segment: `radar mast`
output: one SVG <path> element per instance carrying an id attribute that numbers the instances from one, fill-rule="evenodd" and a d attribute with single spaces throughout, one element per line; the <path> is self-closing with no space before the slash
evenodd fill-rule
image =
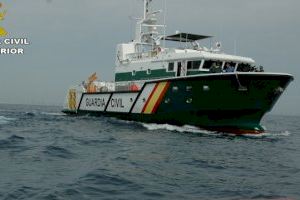
<path id="1" fill-rule="evenodd" d="M 153 0 L 144 0 L 144 7 L 143 18 L 138 20 L 136 27 L 136 34 L 134 42 L 138 44 L 150 45 L 159 46 L 160 42 L 161 36 L 158 31 L 159 26 L 160 27 L 166 27 L 163 25 L 158 25 L 157 23 L 158 19 L 157 18 L 157 14 L 163 12 L 160 10 L 156 11 L 152 11 L 151 6 L 153 2 Z"/>

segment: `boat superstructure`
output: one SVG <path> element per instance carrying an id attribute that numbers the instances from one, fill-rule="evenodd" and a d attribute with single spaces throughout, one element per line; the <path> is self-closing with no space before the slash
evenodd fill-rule
<path id="1" fill-rule="evenodd" d="M 227 63 L 238 69 L 236 71 L 241 71 L 255 63 L 254 59 L 226 54 L 221 52 L 221 44 L 217 42 L 214 46 L 209 48 L 200 46 L 199 41 L 202 40 L 211 38 L 211 36 L 193 34 L 187 33 L 177 32 L 171 35 L 165 35 L 165 25 L 160 25 L 156 23 L 158 22 L 157 15 L 162 11 L 152 11 L 150 5 L 151 1 L 144 0 L 144 13 L 143 18 L 139 19 L 136 26 L 136 30 L 135 39 L 128 43 L 119 44 L 117 47 L 115 75 L 115 80 L 117 87 L 128 84 L 130 82 L 141 87 L 145 81 L 149 80 L 165 78 L 184 77 L 198 74 L 209 73 L 211 67 L 214 63 L 224 71 Z M 170 41 L 178 43 L 178 47 L 166 48 L 166 41 Z"/>
<path id="2" fill-rule="evenodd" d="M 77 115 L 84 114 L 114 116 L 122 119 L 154 123 L 166 123 L 180 125 L 191 125 L 219 131 L 231 131 L 239 133 L 258 133 L 263 131 L 260 122 L 265 113 L 270 111 L 287 86 L 294 79 L 290 74 L 264 72 L 263 67 L 256 67 L 254 59 L 222 53 L 220 42 L 208 48 L 200 45 L 199 41 L 212 38 L 210 36 L 179 32 L 170 35 L 166 35 L 165 25 L 159 25 L 157 16 L 161 11 L 152 10 L 151 6 L 152 0 L 144 0 L 144 8 L 143 17 L 138 19 L 134 39 L 130 42 L 117 45 L 116 55 L 115 82 L 99 82 L 95 73 L 84 83 L 69 90 L 64 110 L 65 113 Z M 175 47 L 166 47 L 169 42 L 179 44 Z"/>

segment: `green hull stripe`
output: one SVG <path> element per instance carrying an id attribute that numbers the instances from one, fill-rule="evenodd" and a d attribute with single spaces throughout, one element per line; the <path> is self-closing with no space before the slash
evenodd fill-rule
<path id="1" fill-rule="evenodd" d="M 164 69 L 160 69 L 156 70 L 151 70 L 151 74 L 147 74 L 147 71 L 136 71 L 135 77 L 134 75 L 133 77 L 132 72 L 118 73 L 115 74 L 115 80 L 116 82 L 125 81 L 131 81 L 144 80 L 148 80 L 164 78 L 173 77 L 175 76 L 175 72 L 166 72 L 166 70 Z"/>
<path id="2" fill-rule="evenodd" d="M 176 73 L 174 72 L 168 72 L 164 69 L 160 69 L 156 70 L 152 70 L 150 74 L 146 74 L 148 73 L 145 71 L 137 71 L 134 77 L 132 74 L 132 72 L 116 73 L 115 76 L 115 80 L 116 82 L 127 81 L 146 80 L 151 80 L 155 79 L 168 78 L 175 77 Z M 206 74 L 209 72 L 197 71 L 187 71 L 187 76 L 193 75 Z"/>

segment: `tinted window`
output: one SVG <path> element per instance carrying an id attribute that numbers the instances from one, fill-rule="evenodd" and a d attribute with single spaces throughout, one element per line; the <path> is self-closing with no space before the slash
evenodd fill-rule
<path id="1" fill-rule="evenodd" d="M 251 65 L 246 63 L 240 63 L 239 65 L 238 63 L 237 71 L 242 72 L 249 72 L 251 69 Z"/>
<path id="2" fill-rule="evenodd" d="M 199 69 L 201 64 L 201 60 L 197 61 L 188 61 L 187 64 L 187 69 L 189 70 L 194 69 L 195 70 Z"/>
<path id="3" fill-rule="evenodd" d="M 210 69 L 213 64 L 215 63 L 216 65 L 221 67 L 222 66 L 222 62 L 221 61 L 217 61 L 207 60 L 204 62 L 203 69 Z"/>
<path id="4" fill-rule="evenodd" d="M 213 61 L 207 60 L 204 62 L 203 69 L 210 69 L 212 65 Z"/>
<path id="5" fill-rule="evenodd" d="M 187 67 L 188 71 L 190 69 L 192 69 L 192 61 L 188 61 L 187 63 Z"/>
<path id="6" fill-rule="evenodd" d="M 224 66 L 223 70 L 229 72 L 233 72 L 235 68 L 236 64 L 237 63 L 231 62 L 226 62 Z"/>
<path id="7" fill-rule="evenodd" d="M 192 64 L 192 69 L 199 69 L 201 64 L 201 60 L 197 61 L 193 61 Z"/>
<path id="8" fill-rule="evenodd" d="M 170 63 L 169 63 L 168 67 L 168 71 L 174 71 L 174 62 Z"/>

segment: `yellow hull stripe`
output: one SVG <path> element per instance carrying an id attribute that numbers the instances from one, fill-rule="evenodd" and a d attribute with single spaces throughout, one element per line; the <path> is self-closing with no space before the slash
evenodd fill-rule
<path id="1" fill-rule="evenodd" d="M 150 98 L 145 108 L 143 113 L 146 114 L 152 114 L 153 110 L 159 99 L 162 93 L 165 89 L 166 85 L 167 87 L 168 82 L 160 82 L 162 83 L 158 83 L 157 87 L 154 88 L 153 94 Z"/>

